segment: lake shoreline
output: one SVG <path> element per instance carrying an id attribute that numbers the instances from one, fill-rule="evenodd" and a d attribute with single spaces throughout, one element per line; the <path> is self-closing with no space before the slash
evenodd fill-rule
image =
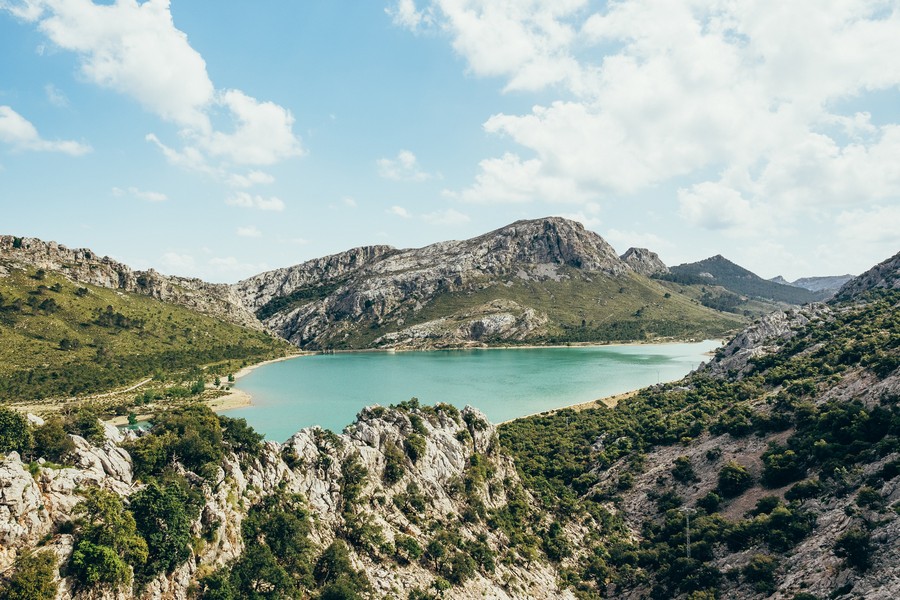
<path id="1" fill-rule="evenodd" d="M 639 390 L 664 381 L 676 381 L 709 357 L 722 340 L 687 341 L 670 340 L 659 343 L 582 344 L 563 346 L 529 346 L 546 354 L 521 354 L 522 360 L 502 357 L 491 353 L 408 350 L 394 360 L 389 356 L 399 351 L 376 349 L 335 352 L 330 361 L 328 353 L 308 352 L 252 365 L 240 371 L 241 378 L 230 392 L 208 401 L 213 410 L 235 418 L 246 418 L 250 425 L 275 439 L 288 435 L 289 421 L 298 427 L 315 424 L 338 431 L 349 425 L 362 406 L 386 406 L 400 398 L 417 396 L 427 404 L 449 402 L 459 407 L 470 404 L 486 412 L 491 422 L 499 424 L 527 417 L 569 409 L 583 410 L 602 405 L 611 406 L 633 395 Z M 626 359 L 621 368 L 629 372 L 651 356 L 669 365 L 660 373 L 651 365 L 652 375 L 627 376 L 621 369 L 597 377 L 592 365 L 616 364 L 606 361 L 607 351 L 614 362 L 619 355 L 636 359 Z M 245 382 L 242 378 L 264 364 L 313 355 L 320 356 L 314 361 L 274 369 Z M 346 403 L 342 386 L 353 388 L 353 383 L 328 383 L 370 379 L 356 395 L 356 409 L 342 408 Z M 491 390 L 492 382 L 505 378 L 504 391 L 521 386 L 503 409 L 496 401 L 505 394 Z M 521 379 L 493 369 L 494 364 L 532 365 Z M 444 369 L 457 364 L 456 357 L 467 370 L 457 377 Z M 435 380 L 449 386 L 447 393 L 433 391 L 431 385 Z M 290 382 L 295 372 L 304 373 L 301 388 Z M 679 357 L 681 367 L 673 369 L 667 357 Z M 391 388 L 393 382 L 401 382 L 395 390 L 383 394 L 382 384 Z M 525 346 L 496 347 L 492 350 L 526 349 Z M 567 395 L 571 385 L 580 386 L 577 394 Z M 281 388 L 290 390 L 287 396 L 278 396 Z M 274 416 L 282 409 L 285 417 Z M 308 418 L 298 415 L 307 410 Z M 560 378 L 559 386 L 551 382 Z"/>

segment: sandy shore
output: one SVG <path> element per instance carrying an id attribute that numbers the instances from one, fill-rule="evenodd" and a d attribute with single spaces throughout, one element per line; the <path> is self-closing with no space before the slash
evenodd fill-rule
<path id="1" fill-rule="evenodd" d="M 571 410 L 578 412 L 589 409 L 596 408 L 600 405 L 605 405 L 606 407 L 613 408 L 620 402 L 624 400 L 635 396 L 641 390 L 634 390 L 622 393 L 586 402 L 550 409 L 526 415 L 498 423 L 500 425 L 518 420 L 541 415 L 549 415 L 554 414 L 563 410 Z"/>

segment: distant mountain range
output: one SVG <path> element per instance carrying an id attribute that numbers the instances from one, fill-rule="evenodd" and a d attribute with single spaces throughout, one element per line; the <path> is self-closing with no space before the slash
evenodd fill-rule
<path id="1" fill-rule="evenodd" d="M 833 296 L 845 283 L 851 280 L 855 276 L 848 274 L 836 276 L 808 277 L 800 278 L 790 283 L 781 276 L 770 279 L 772 282 L 806 289 L 813 292 L 826 294 L 825 298 Z"/>

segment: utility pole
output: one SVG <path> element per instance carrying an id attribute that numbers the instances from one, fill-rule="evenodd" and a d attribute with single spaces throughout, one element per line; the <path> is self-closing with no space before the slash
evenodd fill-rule
<path id="1" fill-rule="evenodd" d="M 686 522 L 685 526 L 686 528 L 685 532 L 686 546 L 686 556 L 689 560 L 690 556 L 690 546 L 691 542 L 690 537 L 690 508 L 682 508 L 681 511 L 685 514 Z"/>

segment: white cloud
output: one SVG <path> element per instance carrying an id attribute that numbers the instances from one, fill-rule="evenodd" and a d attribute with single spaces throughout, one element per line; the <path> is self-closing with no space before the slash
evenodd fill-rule
<path id="1" fill-rule="evenodd" d="M 53 105 L 61 108 L 69 106 L 69 101 L 66 95 L 50 82 L 43 87 L 47 96 L 48 101 Z"/>
<path id="2" fill-rule="evenodd" d="M 33 124 L 9 106 L 0 106 L 0 142 L 8 144 L 17 150 L 57 152 L 78 156 L 91 152 L 91 146 L 74 141 L 54 140 L 46 140 L 41 137 Z"/>
<path id="3" fill-rule="evenodd" d="M 381 158 L 376 161 L 379 174 L 382 178 L 398 181 L 423 182 L 433 177 L 428 173 L 422 171 L 418 164 L 416 156 L 411 152 L 407 150 L 401 150 L 395 159 Z"/>
<path id="4" fill-rule="evenodd" d="M 226 183 L 232 187 L 248 189 L 256 185 L 269 184 L 273 183 L 275 179 L 272 175 L 258 170 L 254 170 L 244 174 L 231 173 L 227 178 Z"/>
<path id="5" fill-rule="evenodd" d="M 244 237 L 255 238 L 261 237 L 262 233 L 259 229 L 254 226 L 242 226 L 237 228 L 236 232 L 238 236 Z"/>
<path id="6" fill-rule="evenodd" d="M 423 214 L 421 218 L 426 222 L 433 225 L 448 225 L 446 226 L 458 225 L 470 222 L 471 218 L 467 215 L 449 207 L 448 209 L 440 210 L 429 213 Z"/>
<path id="7" fill-rule="evenodd" d="M 392 17 L 394 24 L 415 31 L 421 27 L 432 23 L 432 19 L 429 13 L 425 11 L 419 11 L 416 6 L 415 0 L 397 0 L 396 4 L 392 7 L 385 8 L 385 12 Z"/>
<path id="8" fill-rule="evenodd" d="M 841 212 L 836 219 L 839 229 L 839 236 L 853 245 L 862 244 L 873 244 L 885 247 L 884 257 L 886 258 L 900 247 L 900 206 L 896 205 L 889 206 L 876 206 L 866 210 L 853 210 Z"/>
<path id="9" fill-rule="evenodd" d="M 150 202 L 162 202 L 167 200 L 168 198 L 166 194 L 158 192 L 141 190 L 135 187 L 129 187 L 126 189 L 115 187 L 111 189 L 114 196 L 121 197 L 128 195 L 138 199 Z"/>
<path id="10" fill-rule="evenodd" d="M 398 216 L 405 219 L 408 219 L 412 217 L 408 210 L 401 206 L 393 205 L 386 212 L 393 215 Z"/>
<path id="11" fill-rule="evenodd" d="M 482 160 L 479 164 L 479 172 L 473 185 L 460 192 L 445 190 L 444 194 L 449 197 L 472 203 L 524 203 L 537 201 L 581 203 L 595 197 L 595 194 L 580 187 L 577 181 L 571 178 L 558 176 L 545 172 L 539 159 L 524 160 L 516 154 L 506 153 L 502 157 Z"/>
<path id="12" fill-rule="evenodd" d="M 742 197 L 740 192 L 721 184 L 708 182 L 693 185 L 690 189 L 679 189 L 678 194 L 681 216 L 693 224 L 708 229 L 721 229 L 744 228 L 755 223 L 756 219 L 756 212 L 749 202 Z"/>
<path id="13" fill-rule="evenodd" d="M 342 197 L 342 201 L 343 205 L 349 208 L 356 208 L 358 205 L 357 201 L 353 198 L 348 196 L 343 198 Z"/>
<path id="14" fill-rule="evenodd" d="M 285 207 L 284 201 L 274 196 L 268 198 L 239 191 L 235 193 L 226 200 L 226 205 L 247 208 L 252 208 L 265 211 L 283 211 Z"/>
<path id="15" fill-rule="evenodd" d="M 213 275 L 227 277 L 231 279 L 248 276 L 268 270 L 268 266 L 265 262 L 255 263 L 242 261 L 237 258 L 232 256 L 226 257 L 216 257 L 210 258 L 207 262 L 209 272 Z"/>
<path id="16" fill-rule="evenodd" d="M 395 22 L 411 29 L 422 26 L 413 15 L 428 14 L 476 76 L 502 78 L 506 90 L 538 90 L 557 99 L 523 114 L 497 113 L 484 122 L 485 132 L 511 140 L 517 147 L 503 155 L 482 159 L 472 185 L 446 194 L 465 201 L 510 203 L 542 200 L 580 204 L 629 196 L 665 185 L 678 186 L 677 199 L 682 216 L 695 227 L 735 231 L 739 225 L 763 235 L 779 233 L 810 219 L 834 223 L 839 210 L 899 200 L 900 192 L 900 126 L 896 114 L 868 98 L 871 91 L 897 92 L 900 78 L 900 11 L 890 3 L 855 0 L 828 3 L 827 8 L 812 0 L 778 3 L 702 1 L 660 3 L 653 0 L 626 0 L 595 5 L 584 0 L 429 0 L 394 5 Z M 662 190 L 671 203 L 675 191 Z"/>
<path id="17" fill-rule="evenodd" d="M 81 74 L 89 81 L 135 99 L 148 111 L 180 127 L 185 144 L 183 150 L 174 150 L 151 133 L 146 139 L 155 142 L 173 164 L 224 177 L 228 176 L 226 169 L 235 165 L 269 165 L 304 153 L 300 140 L 292 131 L 294 119 L 289 110 L 274 103 L 260 101 L 238 90 L 217 91 L 208 74 L 205 60 L 190 44 L 185 33 L 175 27 L 168 0 L 119 0 L 111 4 L 97 4 L 80 0 L 28 0 L 19 3 L 1 2 L 0 7 L 20 18 L 34 23 L 57 47 L 76 53 L 79 57 Z M 234 126 L 231 132 L 217 131 L 212 118 L 222 110 Z"/>
<path id="18" fill-rule="evenodd" d="M 260 102 L 238 90 L 228 90 L 218 97 L 219 103 L 229 109 L 237 124 L 232 134 L 215 131 L 208 135 L 197 135 L 199 144 L 212 155 L 222 157 L 235 164 L 250 165 L 271 165 L 288 158 L 302 155 L 304 151 L 299 140 L 292 131 L 294 119 L 290 111 L 272 102 Z"/>

